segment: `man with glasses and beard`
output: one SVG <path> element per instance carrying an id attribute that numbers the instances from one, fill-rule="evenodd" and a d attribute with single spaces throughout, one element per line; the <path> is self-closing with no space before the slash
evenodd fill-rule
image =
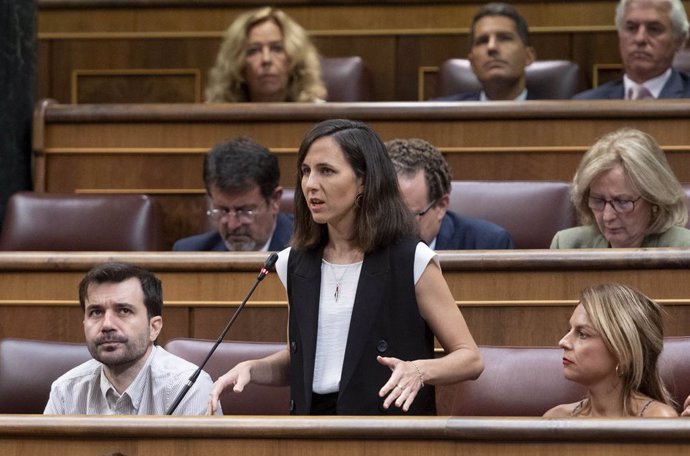
<path id="1" fill-rule="evenodd" d="M 206 214 L 217 223 L 217 230 L 181 239 L 173 245 L 173 251 L 280 251 L 286 247 L 293 230 L 293 216 L 279 212 L 279 204 L 284 189 L 278 184 L 280 175 L 277 158 L 264 147 L 247 138 L 238 138 L 214 146 L 205 157 L 203 175 L 205 186 L 211 205 Z"/>
<path id="2" fill-rule="evenodd" d="M 65 373 L 52 384 L 50 395 L 44 414 L 133 415 L 163 415 L 173 403 L 191 375 L 197 370 L 197 366 L 169 353 L 155 343 L 163 325 L 161 313 L 163 304 L 161 282 L 150 272 L 133 265 L 122 263 L 107 263 L 90 270 L 79 284 L 79 301 L 84 314 L 83 324 L 87 347 L 93 358 Z M 209 375 L 203 371 L 174 412 L 175 415 L 205 415 L 209 396 L 213 383 Z"/>
<path id="3" fill-rule="evenodd" d="M 469 250 L 512 249 L 514 245 L 509 233 L 501 227 L 488 221 L 463 216 L 448 210 L 451 190 L 451 173 L 448 164 L 438 149 L 423 139 L 395 139 L 385 143 L 386 147 L 397 172 L 399 185 L 403 199 L 408 207 L 416 216 L 421 239 L 434 250 Z"/>

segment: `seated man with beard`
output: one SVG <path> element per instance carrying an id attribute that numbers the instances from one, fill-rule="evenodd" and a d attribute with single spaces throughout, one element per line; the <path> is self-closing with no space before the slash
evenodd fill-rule
<path id="1" fill-rule="evenodd" d="M 197 366 L 169 353 L 154 343 L 163 327 L 162 312 L 163 303 L 161 282 L 151 272 L 130 264 L 120 263 L 107 263 L 90 270 L 79 284 L 79 301 L 84 314 L 83 324 L 87 347 L 93 358 L 69 371 L 53 382 L 45 414 L 132 415 L 164 415 L 172 405 L 192 374 L 197 370 Z M 205 415 L 207 402 L 213 383 L 209 375 L 203 371 L 174 411 L 174 415 Z"/>
<path id="2" fill-rule="evenodd" d="M 264 147 L 247 138 L 239 138 L 214 146 L 205 157 L 203 175 L 205 187 L 212 206 L 206 214 L 217 223 L 219 229 L 178 240 L 173 247 L 173 251 L 280 251 L 286 247 L 293 230 L 293 219 L 291 215 L 279 213 L 279 203 L 284 189 L 278 185 L 280 174 L 277 158 Z"/>

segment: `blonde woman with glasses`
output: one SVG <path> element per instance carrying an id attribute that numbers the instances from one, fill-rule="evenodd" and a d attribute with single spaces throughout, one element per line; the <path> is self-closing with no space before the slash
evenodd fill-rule
<path id="1" fill-rule="evenodd" d="M 630 128 L 624 128 L 608 134 L 599 139 L 584 156 L 573 179 L 571 199 L 578 213 L 582 226 L 559 231 L 552 240 L 551 248 L 557 249 L 572 248 L 598 248 L 685 247 L 690 246 L 690 230 L 685 228 L 688 216 L 685 194 L 660 147 L 654 138 L 644 132 Z"/>

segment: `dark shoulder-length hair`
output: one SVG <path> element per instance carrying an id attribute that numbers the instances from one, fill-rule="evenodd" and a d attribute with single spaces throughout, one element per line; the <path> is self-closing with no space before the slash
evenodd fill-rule
<path id="1" fill-rule="evenodd" d="M 351 240 L 365 252 L 371 252 L 389 245 L 405 235 L 416 235 L 417 231 L 412 215 L 401 198 L 395 170 L 384 145 L 376 133 L 364 123 L 342 119 L 334 119 L 324 121 L 314 126 L 306 135 L 299 149 L 297 163 L 297 176 L 295 188 L 295 230 L 291 247 L 298 249 L 312 249 L 324 246 L 328 239 L 327 225 L 315 223 L 308 208 L 302 189 L 302 164 L 313 143 L 322 137 L 331 137 L 340 147 L 346 159 L 353 169 L 356 176 L 362 180 L 363 192 L 357 198 L 355 220 Z"/>

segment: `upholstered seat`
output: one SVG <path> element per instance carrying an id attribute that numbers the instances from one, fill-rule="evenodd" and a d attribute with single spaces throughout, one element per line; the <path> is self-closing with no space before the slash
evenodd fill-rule
<path id="1" fill-rule="evenodd" d="M 587 391 L 583 386 L 565 379 L 563 375 L 562 359 L 563 350 L 557 347 L 500 347 L 480 346 L 485 367 L 484 371 L 476 381 L 464 382 L 456 385 L 453 393 L 451 414 L 458 416 L 541 416 L 549 409 L 559 404 L 574 402 L 582 398 Z"/>
<path id="2" fill-rule="evenodd" d="M 580 77 L 579 65 L 573 62 L 562 60 L 543 60 L 534 62 L 525 69 L 526 86 L 531 99 L 569 99 L 579 91 Z M 472 71 L 469 60 L 463 59 L 448 59 L 439 67 L 438 88 L 438 97 L 447 96 L 463 92 L 469 92 L 481 90 L 481 85 Z"/>
<path id="3" fill-rule="evenodd" d="M 292 214 L 294 213 L 294 192 L 295 192 L 294 188 L 284 188 L 284 190 L 280 202 L 280 212 Z"/>
<path id="4" fill-rule="evenodd" d="M 52 382 L 67 371 L 91 358 L 85 344 L 55 342 L 6 338 L 0 340 L 0 413 L 42 413 L 47 403 Z"/>
<path id="5" fill-rule="evenodd" d="M 289 387 L 273 387 L 252 385 L 247 386 L 242 393 L 236 394 L 228 390 L 220 397 L 224 415 L 285 415 L 289 413 Z M 262 358 L 285 348 L 285 343 L 238 342 L 230 341 L 223 341 L 203 369 L 215 380 L 241 361 Z M 202 362 L 216 341 L 193 339 L 173 339 L 166 344 L 164 348 L 168 351 L 198 365 Z"/>
<path id="6" fill-rule="evenodd" d="M 164 250 L 162 210 L 159 204 L 147 195 L 94 195 L 21 192 L 13 195 L 9 200 L 0 237 L 0 250 L 31 251 L 147 251 Z"/>
<path id="7" fill-rule="evenodd" d="M 453 181 L 449 209 L 463 215 L 487 220 L 502 226 L 511 234 L 516 248 L 521 249 L 549 248 L 552 239 L 557 231 L 576 226 L 576 218 L 574 209 L 570 201 L 570 184 L 565 182 L 547 181 Z"/>
<path id="8" fill-rule="evenodd" d="M 448 410 L 448 404 L 438 404 L 439 412 L 459 416 L 540 416 L 555 405 L 575 402 L 583 398 L 586 393 L 585 386 L 564 379 L 562 363 L 563 350 L 557 347 L 502 347 L 480 346 L 485 367 L 484 371 L 476 381 L 463 382 L 452 387 L 452 392 L 444 391 L 443 397 L 453 405 Z M 664 349 L 659 361 L 659 367 L 662 378 L 679 408 L 690 393 L 690 337 L 672 337 L 664 339 Z"/>
<path id="9" fill-rule="evenodd" d="M 690 49 L 684 48 L 677 52 L 674 57 L 672 64 L 672 67 L 677 70 L 690 74 Z"/>
<path id="10" fill-rule="evenodd" d="M 322 77 L 328 90 L 327 101 L 338 102 L 348 102 L 369 101 L 371 98 L 371 76 L 361 57 L 357 56 L 350 57 L 321 57 L 321 61 Z"/>
<path id="11" fill-rule="evenodd" d="M 662 378 L 671 395 L 678 407 L 682 407 L 685 400 L 690 394 L 690 337 L 685 336 L 683 337 L 668 337 L 664 339 L 664 348 L 659 361 L 659 366 Z"/>

